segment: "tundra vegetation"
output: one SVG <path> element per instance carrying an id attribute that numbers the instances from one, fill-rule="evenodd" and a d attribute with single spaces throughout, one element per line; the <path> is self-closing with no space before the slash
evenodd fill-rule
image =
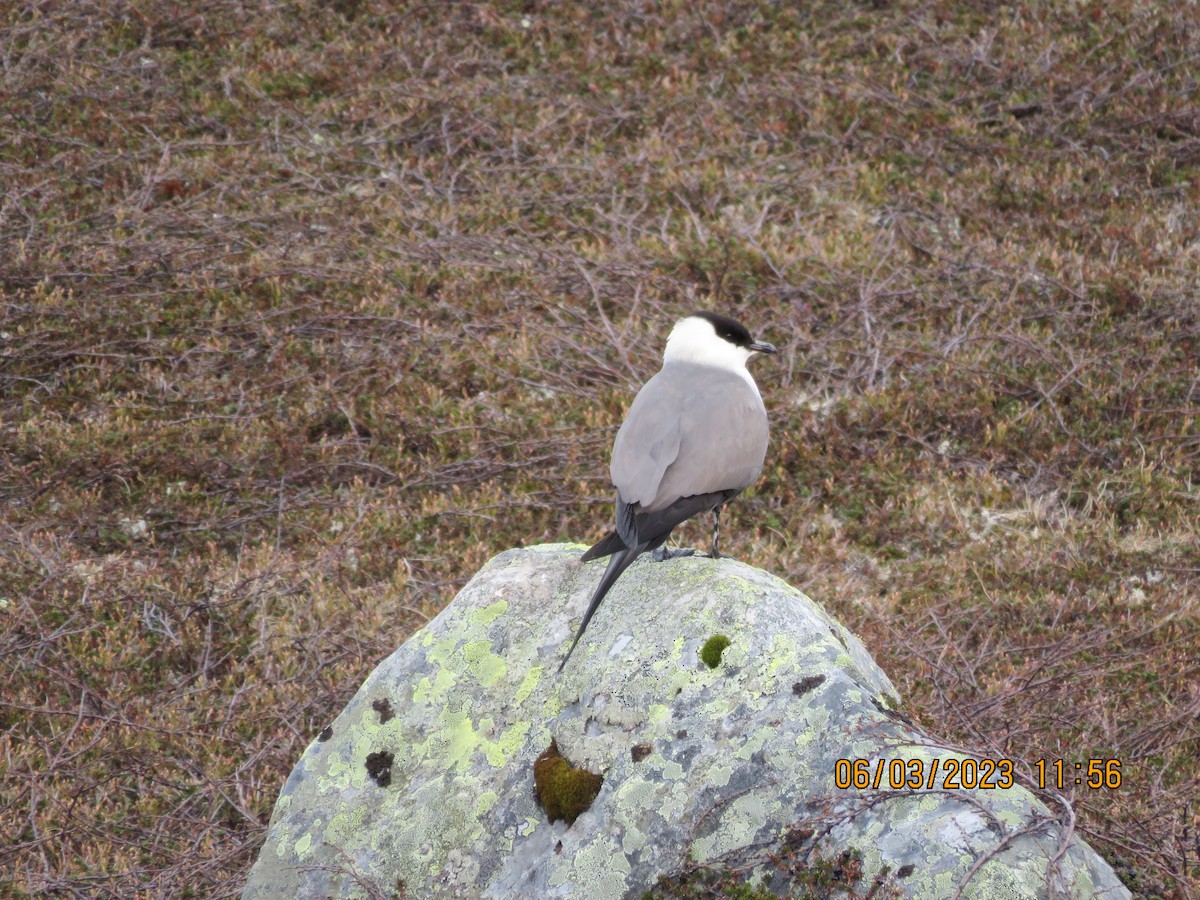
<path id="1" fill-rule="evenodd" d="M 429 619 L 489 556 L 513 545 L 598 538 L 611 519 L 608 448 L 635 387 L 656 368 L 666 327 L 694 307 L 730 312 L 782 351 L 755 366 L 774 427 L 764 477 L 726 515 L 726 551 L 800 586 L 859 634 L 901 691 L 906 713 L 932 732 L 1008 760 L 1035 787 L 1038 761 L 1120 760 L 1120 788 L 1051 787 L 1039 792 L 1147 898 L 1200 892 L 1200 571 L 1197 513 L 1200 202 L 1200 33 L 1188 5 L 1111 0 L 1056 3 L 859 2 L 394 3 L 370 0 L 179 4 L 150 0 L 10 4 L 0 19 L 0 790 L 0 877 L 16 895 L 230 897 L 241 888 L 285 774 L 381 659 Z M 707 521 L 679 530 L 681 543 L 705 547 Z"/>

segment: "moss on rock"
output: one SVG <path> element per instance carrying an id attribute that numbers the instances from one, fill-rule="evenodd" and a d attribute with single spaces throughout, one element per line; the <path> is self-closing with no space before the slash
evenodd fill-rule
<path id="1" fill-rule="evenodd" d="M 720 664 L 724 650 L 732 644 L 731 640 L 723 634 L 717 634 L 707 639 L 700 652 L 700 658 L 710 669 L 714 669 Z"/>
<path id="2" fill-rule="evenodd" d="M 573 766 L 559 752 L 556 742 L 552 740 L 549 748 L 538 757 L 534 764 L 535 796 L 547 815 L 550 822 L 562 819 L 569 825 L 583 812 L 589 808 L 602 787 L 604 777 Z"/>

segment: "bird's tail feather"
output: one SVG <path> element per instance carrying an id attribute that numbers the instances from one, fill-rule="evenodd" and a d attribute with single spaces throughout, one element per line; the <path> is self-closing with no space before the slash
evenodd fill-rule
<path id="1" fill-rule="evenodd" d="M 611 587 L 625 570 L 646 547 L 637 546 L 632 548 L 625 548 L 619 552 L 610 551 L 611 556 L 605 571 L 594 593 L 573 641 L 566 655 L 560 664 L 557 672 L 561 672 L 583 634 L 587 626 L 602 600 Z"/>
<path id="2" fill-rule="evenodd" d="M 624 543 L 617 532 L 613 531 L 586 551 L 581 558 L 584 562 L 610 555 L 626 547 Z"/>

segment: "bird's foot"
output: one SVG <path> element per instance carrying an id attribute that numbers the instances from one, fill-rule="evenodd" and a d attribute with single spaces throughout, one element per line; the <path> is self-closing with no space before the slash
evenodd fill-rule
<path id="1" fill-rule="evenodd" d="M 680 548 L 673 550 L 668 550 L 664 547 L 660 547 L 651 552 L 652 559 L 657 562 L 662 562 L 669 559 L 694 556 L 697 551 L 693 548 Z"/>

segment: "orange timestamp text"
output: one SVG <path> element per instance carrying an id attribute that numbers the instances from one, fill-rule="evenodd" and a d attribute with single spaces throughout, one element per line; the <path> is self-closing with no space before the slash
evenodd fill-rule
<path id="1" fill-rule="evenodd" d="M 1014 786 L 1014 762 L 1009 759 L 984 759 L 948 757 L 928 759 L 837 759 L 834 768 L 834 784 L 839 789 L 962 789 L 1007 789 Z M 1120 788 L 1122 783 L 1121 762 L 1115 759 L 1093 759 L 1082 762 L 1059 760 L 1037 760 L 1032 765 L 1039 788 L 1063 788 L 1071 785 L 1113 789 Z"/>
<path id="2" fill-rule="evenodd" d="M 1116 759 L 1089 759 L 1085 761 L 1072 761 L 1060 759 L 1052 760 L 1037 760 L 1033 765 L 1040 788 L 1053 788 L 1062 789 L 1071 785 L 1088 787 L 1094 789 L 1119 789 L 1122 785 L 1121 761 Z"/>
<path id="3" fill-rule="evenodd" d="M 1005 789 L 1014 786 L 1013 761 L 1006 759 L 997 760 L 949 757 L 944 759 L 894 759 L 890 760 L 838 759 L 834 767 L 834 784 L 839 789 L 931 789 Z"/>

